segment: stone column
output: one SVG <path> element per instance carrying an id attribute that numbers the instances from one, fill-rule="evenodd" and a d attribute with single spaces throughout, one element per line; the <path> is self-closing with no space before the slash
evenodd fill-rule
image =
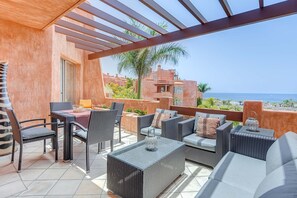
<path id="1" fill-rule="evenodd" d="M 12 150 L 12 137 L 11 128 L 8 117 L 4 108 L 11 107 L 11 104 L 8 95 L 7 88 L 7 84 L 6 80 L 8 64 L 3 62 L 0 62 L 0 156 L 10 154 Z"/>

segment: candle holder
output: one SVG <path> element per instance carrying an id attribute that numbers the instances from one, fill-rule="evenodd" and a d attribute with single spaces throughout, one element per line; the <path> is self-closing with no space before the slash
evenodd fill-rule
<path id="1" fill-rule="evenodd" d="M 148 133 L 145 139 L 146 150 L 151 151 L 156 151 L 157 149 L 157 137 L 155 135 L 155 129 L 153 128 L 149 128 L 148 131 Z"/>

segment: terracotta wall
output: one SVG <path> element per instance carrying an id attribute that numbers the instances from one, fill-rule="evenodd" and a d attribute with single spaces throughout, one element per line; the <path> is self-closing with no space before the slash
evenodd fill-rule
<path id="1" fill-rule="evenodd" d="M 258 122 L 259 120 L 260 127 L 265 128 L 274 129 L 275 133 L 275 135 L 277 138 L 284 134 L 285 132 L 292 131 L 297 133 L 297 112 L 283 111 L 264 110 L 263 105 L 261 101 L 245 101 L 244 106 L 244 111 L 243 122 L 245 122 L 248 117 L 255 117 L 254 111 L 255 113 L 256 111 Z"/>
<path id="2" fill-rule="evenodd" d="M 197 81 L 194 81 L 186 80 L 181 82 L 183 82 L 183 106 L 196 106 L 197 104 L 198 91 L 197 86 Z"/>
<path id="3" fill-rule="evenodd" d="M 36 117 L 47 117 L 49 110 L 49 102 L 51 98 L 51 90 L 52 86 L 51 82 L 52 74 L 51 70 L 52 62 L 52 38 L 53 32 L 49 29 L 42 31 L 20 25 L 10 22 L 0 20 L 0 60 L 4 60 L 9 62 L 8 75 L 7 81 L 8 85 L 8 92 L 13 106 L 17 115 L 20 120 Z"/>
<path id="4" fill-rule="evenodd" d="M 143 100 L 127 99 L 122 99 L 106 98 L 104 105 L 111 106 L 111 103 L 114 102 L 120 102 L 125 103 L 124 110 L 131 109 L 137 109 L 145 111 L 149 114 L 152 113 L 154 113 L 156 108 L 161 108 L 160 106 L 160 102 L 156 101 Z"/>
<path id="5" fill-rule="evenodd" d="M 49 111 L 49 101 L 60 101 L 60 59 L 63 58 L 75 64 L 77 68 L 76 85 L 76 97 L 77 103 L 80 98 L 89 98 L 96 102 L 104 102 L 104 93 L 101 66 L 98 60 L 87 61 L 87 53 L 80 49 L 76 49 L 72 43 L 67 42 L 65 36 L 54 32 L 54 27 L 49 27 L 44 31 L 38 30 L 13 23 L 0 20 L 0 60 L 4 60 L 9 62 L 8 75 L 8 92 L 13 106 L 17 115 L 20 120 L 39 117 L 48 117 Z"/>

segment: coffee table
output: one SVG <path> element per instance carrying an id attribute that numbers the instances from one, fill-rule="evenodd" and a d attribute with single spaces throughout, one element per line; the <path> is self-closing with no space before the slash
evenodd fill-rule
<path id="1" fill-rule="evenodd" d="M 128 146 L 108 154 L 107 159 L 107 188 L 116 194 L 122 197 L 137 198 L 152 198 L 157 196 L 179 176 L 185 171 L 185 156 L 184 151 L 185 147 L 184 143 L 177 141 L 160 137 L 158 140 L 158 150 L 154 152 L 145 150 L 145 144 L 144 140 Z"/>

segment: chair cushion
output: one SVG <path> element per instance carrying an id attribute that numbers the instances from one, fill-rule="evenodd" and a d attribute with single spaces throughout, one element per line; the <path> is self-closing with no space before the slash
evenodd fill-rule
<path id="1" fill-rule="evenodd" d="M 201 149 L 215 152 L 216 146 L 216 141 L 215 139 L 211 139 L 202 137 L 199 136 L 194 133 L 193 134 L 186 136 L 183 138 L 183 142 L 187 145 L 197 148 Z"/>
<path id="2" fill-rule="evenodd" d="M 162 121 L 170 119 L 170 114 L 168 113 L 163 113 L 155 112 L 155 113 L 151 126 L 155 128 L 161 128 L 162 126 Z"/>
<path id="3" fill-rule="evenodd" d="M 161 136 L 162 132 L 161 133 L 161 129 L 152 127 L 144 127 L 146 128 L 142 128 L 140 133 L 143 135 L 146 135 L 147 137 L 148 133 L 148 132 L 150 128 L 154 128 L 155 130 L 155 135 L 157 136 Z"/>
<path id="4" fill-rule="evenodd" d="M 281 197 L 290 198 L 296 198 L 297 196 L 297 160 L 293 160 L 282 166 L 276 169 L 268 175 L 265 178 L 260 184 L 256 191 L 255 196 L 253 197 L 270 198 L 277 198 Z"/>
<path id="5" fill-rule="evenodd" d="M 194 121 L 198 122 L 196 124 L 197 127 L 196 132 L 198 136 L 212 139 L 216 139 L 216 130 L 219 125 L 220 125 L 220 120 L 217 118 L 205 118 L 199 117 Z"/>
<path id="6" fill-rule="evenodd" d="M 265 161 L 253 158 L 232 152 L 228 152 L 220 161 L 214 169 L 212 173 L 209 178 L 231 185 L 254 194 L 258 186 L 265 177 L 266 176 L 265 171 Z"/>
<path id="7" fill-rule="evenodd" d="M 24 130 L 22 130 L 22 137 L 24 140 L 36 138 L 41 137 L 53 135 L 55 135 L 55 131 L 49 129 L 44 127 L 35 127 L 37 128 L 32 128 Z"/>
<path id="8" fill-rule="evenodd" d="M 87 138 L 87 132 L 86 132 L 82 130 L 75 130 L 73 133 L 74 136 L 77 136 L 81 138 L 86 140 Z"/>
<path id="9" fill-rule="evenodd" d="M 220 125 L 224 124 L 226 121 L 226 115 L 220 114 L 210 114 L 198 112 L 196 112 L 195 119 L 196 120 L 199 118 L 197 117 L 208 118 L 219 118 L 220 120 Z M 196 123 L 195 121 L 194 127 L 194 131 L 196 131 L 197 127 Z"/>
<path id="10" fill-rule="evenodd" d="M 267 152 L 266 159 L 266 173 L 267 175 L 273 171 L 274 170 L 292 160 L 297 159 L 297 134 L 293 132 L 287 132 L 273 143 Z"/>
<path id="11" fill-rule="evenodd" d="M 254 195 L 249 192 L 244 190 L 228 184 L 215 180 L 209 179 L 200 190 L 198 194 L 194 197 L 199 198 L 252 198 L 253 196 Z"/>
<path id="12" fill-rule="evenodd" d="M 161 113 L 170 114 L 171 119 L 172 117 L 176 117 L 177 115 L 177 111 L 167 110 L 157 108 L 156 111 L 156 112 Z"/>
<path id="13" fill-rule="evenodd" d="M 80 106 L 81 106 L 85 108 L 92 108 L 92 103 L 91 99 L 88 99 L 84 100 L 80 100 Z"/>

